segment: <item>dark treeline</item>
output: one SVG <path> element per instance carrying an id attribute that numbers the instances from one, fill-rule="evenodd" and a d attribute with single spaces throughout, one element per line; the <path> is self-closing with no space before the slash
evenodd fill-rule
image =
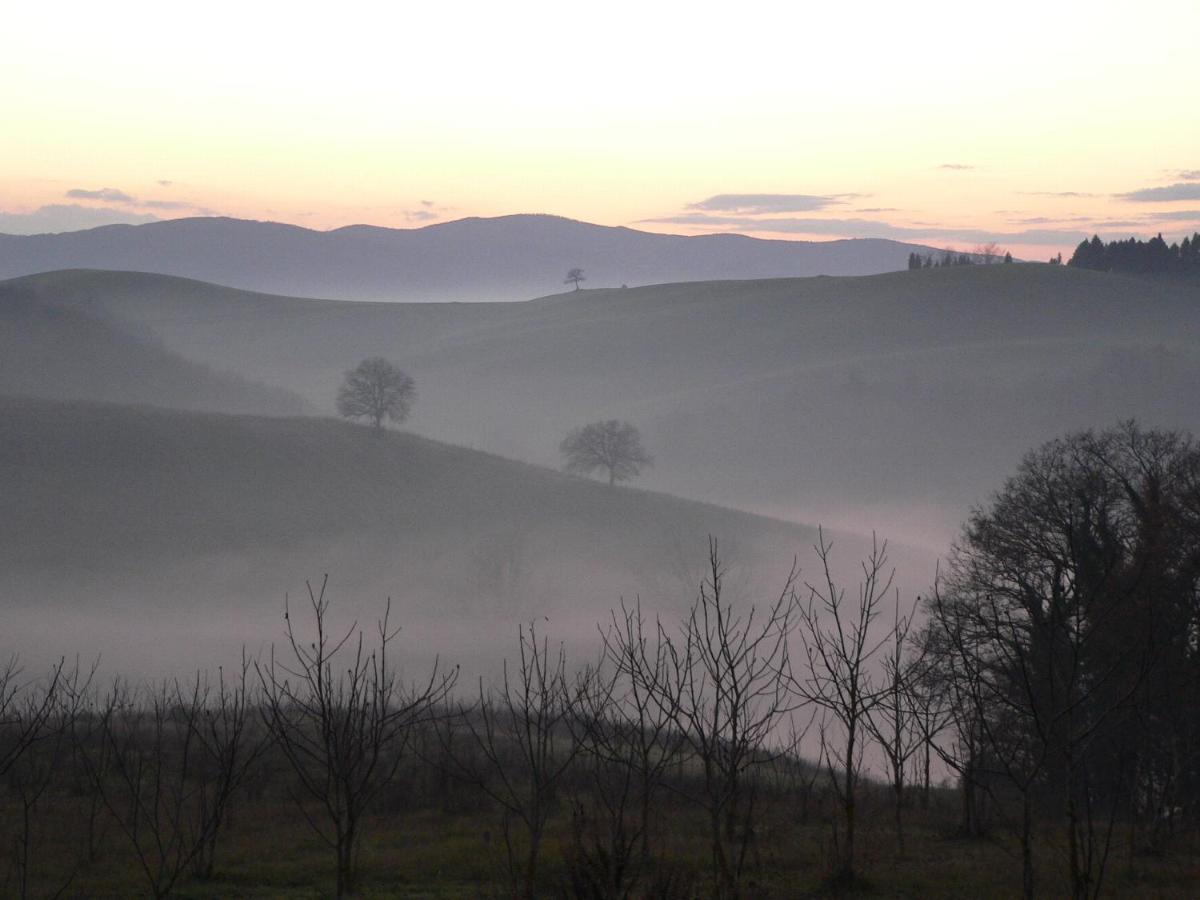
<path id="1" fill-rule="evenodd" d="M 815 576 L 803 581 L 795 567 L 773 595 L 755 604 L 731 601 L 717 543 L 692 606 L 674 623 L 648 618 L 636 603 L 612 610 L 593 658 L 572 661 L 534 625 L 518 628 L 515 652 L 496 681 L 459 694 L 458 670 L 436 662 L 422 674 L 403 664 L 389 610 L 373 630 L 334 629 L 324 584 L 311 590 L 305 609 L 287 609 L 284 645 L 236 670 L 156 685 L 100 684 L 96 673 L 62 665 L 28 682 L 14 662 L 0 674 L 0 773 L 4 786 L 0 861 L 5 895 L 151 896 L 236 894 L 261 885 L 329 884 L 342 897 L 375 879 L 387 850 L 416 841 L 425 860 L 462 846 L 464 826 L 481 840 L 427 877 L 460 876 L 448 891 L 524 897 L 757 897 L 834 892 L 893 877 L 930 833 L 960 839 L 916 854 L 921 871 L 967 859 L 967 882 L 943 884 L 949 896 L 997 892 L 1096 898 L 1119 877 L 1135 892 L 1139 870 L 1195 840 L 1200 803 L 1200 448 L 1185 435 L 1141 430 L 1132 423 L 1106 432 L 1074 434 L 1033 451 L 989 505 L 973 514 L 929 597 L 905 609 L 894 595 L 885 544 L 874 547 L 850 593 L 832 574 L 831 546 L 820 538 Z M 281 861 L 232 880 L 247 858 Z M 999 844 L 1011 848 L 982 866 L 972 856 Z"/>
<path id="2" fill-rule="evenodd" d="M 1146 432 L 1131 424 L 1100 434 L 1086 432 L 1053 442 L 1028 455 L 989 508 L 975 512 L 951 554 L 949 568 L 928 603 L 929 619 L 923 638 L 928 666 L 921 674 L 930 690 L 943 691 L 953 740 L 936 744 L 947 764 L 962 776 L 964 829 L 975 834 L 987 829 L 989 813 L 999 811 L 1018 824 L 1026 895 L 1032 895 L 1038 823 L 1056 819 L 1066 827 L 1066 853 L 1072 897 L 1096 897 L 1109 867 L 1117 823 L 1128 829 L 1129 847 L 1161 848 L 1200 811 L 1200 448 L 1188 437 L 1176 433 Z"/>
<path id="3" fill-rule="evenodd" d="M 1200 233 L 1194 233 L 1190 238 L 1186 237 L 1179 243 L 1167 244 L 1161 234 L 1147 241 L 1132 238 L 1106 243 L 1096 236 L 1079 244 L 1067 265 L 1077 268 L 1148 275 L 1162 275 L 1200 278 Z"/>
<path id="4" fill-rule="evenodd" d="M 946 249 L 939 254 L 911 252 L 908 257 L 907 267 L 909 271 L 933 268 L 967 266 L 979 264 L 988 265 L 1000 262 L 1010 264 L 1014 261 L 1011 252 L 1006 251 L 1002 254 L 995 243 L 980 246 L 970 253 Z"/>

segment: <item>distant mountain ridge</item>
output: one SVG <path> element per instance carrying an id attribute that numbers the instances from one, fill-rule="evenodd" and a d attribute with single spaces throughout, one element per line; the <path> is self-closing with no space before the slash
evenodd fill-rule
<path id="1" fill-rule="evenodd" d="M 354 300 L 469 301 L 524 299 L 560 291 L 568 268 L 583 268 L 587 286 L 612 287 L 706 280 L 877 274 L 905 269 L 910 252 L 933 249 L 879 238 L 812 242 L 761 239 L 732 234 L 693 236 L 668 235 L 586 223 L 550 215 L 513 215 L 493 218 L 470 218 L 409 229 L 356 225 L 323 232 L 286 224 L 217 217 L 184 218 L 140 225 L 111 225 L 82 231 L 24 236 L 0 235 L 0 279 L 63 269 L 89 268 L 166 274 L 267 293 Z"/>

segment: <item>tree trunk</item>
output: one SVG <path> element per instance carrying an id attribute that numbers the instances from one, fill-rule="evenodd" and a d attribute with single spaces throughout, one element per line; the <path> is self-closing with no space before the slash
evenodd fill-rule
<path id="1" fill-rule="evenodd" d="M 923 773 L 923 779 L 921 799 L 922 809 L 928 810 L 930 802 L 930 780 L 931 758 L 930 741 L 927 739 L 924 746 Z"/>
<path id="2" fill-rule="evenodd" d="M 844 789 L 845 793 L 844 803 L 846 838 L 843 858 L 841 862 L 841 876 L 848 882 L 853 882 L 855 875 L 855 836 L 856 802 L 853 772 L 853 761 L 857 740 L 855 722 L 853 721 L 848 733 Z"/>
<path id="3" fill-rule="evenodd" d="M 1032 900 L 1034 893 L 1034 880 L 1032 830 L 1033 824 L 1031 807 L 1032 803 L 1028 784 L 1023 797 L 1023 808 L 1021 841 L 1022 855 L 1022 877 L 1023 897 L 1027 900 Z"/>

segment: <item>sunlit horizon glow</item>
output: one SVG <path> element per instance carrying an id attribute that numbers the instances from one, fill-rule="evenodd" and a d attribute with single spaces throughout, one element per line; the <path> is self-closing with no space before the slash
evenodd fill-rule
<path id="1" fill-rule="evenodd" d="M 214 214 L 281 221 L 324 230 L 359 223 L 408 228 L 470 216 L 546 213 L 602 224 L 684 234 L 733 231 L 769 238 L 882 237 L 964 249 L 992 239 L 1024 259 L 1070 250 L 1083 235 L 1177 237 L 1200 228 L 1200 116 L 1196 115 L 1192 75 L 1200 8 L 1193 0 L 1163 3 L 1152 16 L 1131 16 L 1126 6 L 1012 3 L 1001 9 L 932 2 L 849 12 L 752 2 L 718 14 L 690 4 L 614 2 L 597 11 L 541 2 L 499 6 L 456 2 L 417 10 L 352 2 L 316 14 L 283 3 L 220 2 L 193 9 L 137 2 L 21 8 L 7 13 L 9 42 L 0 60 L 5 141 L 0 141 L 0 232 L 60 230 L 103 223 Z M 776 198 L 747 210 L 718 199 L 741 195 Z"/>

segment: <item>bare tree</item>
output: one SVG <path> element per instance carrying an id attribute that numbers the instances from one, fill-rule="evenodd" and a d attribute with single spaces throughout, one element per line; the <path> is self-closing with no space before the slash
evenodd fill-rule
<path id="1" fill-rule="evenodd" d="M 590 791 L 598 815 L 590 815 L 583 799 L 576 800 L 572 887 L 576 894 L 626 898 L 643 877 L 651 862 L 651 834 L 655 818 L 655 801 L 661 796 L 667 771 L 676 763 L 682 749 L 683 737 L 674 727 L 678 709 L 677 685 L 665 678 L 669 657 L 661 631 L 648 637 L 640 603 L 631 608 L 622 603 L 618 611 L 612 611 L 609 627 L 602 632 L 603 649 L 599 664 L 581 675 L 576 714 L 571 721 L 592 764 Z M 599 824 L 599 834 L 592 836 L 592 846 L 585 846 L 585 824 Z"/>
<path id="2" fill-rule="evenodd" d="M 34 857 L 41 830 L 38 826 L 40 802 L 60 775 L 70 754 L 72 729 L 90 674 L 81 674 L 78 664 L 66 671 L 61 660 L 44 681 L 26 685 L 14 694 L 12 683 L 18 672 L 14 661 L 0 676 L 0 732 L 5 738 L 4 757 L 7 763 L 6 781 L 17 802 L 17 813 L 8 820 L 15 828 L 12 840 L 17 892 L 22 899 L 31 895 Z M 79 865 L 58 868 L 59 887 L 54 895 L 62 895 L 77 874 Z"/>
<path id="3" fill-rule="evenodd" d="M 910 761 L 925 743 L 924 735 L 919 726 L 914 696 L 915 682 L 922 665 L 919 647 L 910 636 L 916 606 L 906 615 L 901 615 L 898 595 L 895 602 L 894 622 L 889 634 L 888 646 L 883 655 L 882 675 L 878 700 L 867 713 L 866 727 L 884 754 L 893 796 L 893 811 L 899 856 L 905 853 L 903 817 L 905 802 L 906 776 Z"/>
<path id="4" fill-rule="evenodd" d="M 1000 247 L 995 241 L 992 241 L 976 246 L 972 253 L 979 258 L 984 265 L 991 265 L 997 263 L 1002 258 L 1003 254 Z"/>
<path id="5" fill-rule="evenodd" d="M 563 284 L 573 284 L 576 291 L 580 290 L 580 283 L 586 279 L 582 268 L 574 267 L 569 270 Z"/>
<path id="6" fill-rule="evenodd" d="M 762 610 L 752 606 L 739 614 L 723 595 L 724 573 L 716 541 L 710 538 L 708 575 L 677 637 L 663 633 L 666 655 L 658 690 L 675 702 L 674 723 L 704 773 L 700 792 L 692 797 L 708 815 L 714 891 L 719 897 L 737 897 L 755 837 L 756 793 L 751 773 L 793 749 L 782 738 L 798 703 L 789 690 L 792 678 L 788 643 L 795 626 L 797 569 L 794 563 L 778 596 Z"/>
<path id="7" fill-rule="evenodd" d="M 938 751 L 940 738 L 953 721 L 953 712 L 948 685 L 937 668 L 936 655 L 930 647 L 937 639 L 935 626 L 927 621 L 913 638 L 917 656 L 914 668 L 910 670 L 907 682 L 907 689 L 913 723 L 921 738 L 918 776 L 921 788 L 920 805 L 924 810 L 930 805 L 932 760 Z"/>
<path id="8" fill-rule="evenodd" d="M 218 838 L 227 823 L 237 790 L 245 783 L 251 772 L 272 746 L 272 736 L 258 723 L 255 711 L 257 698 L 249 683 L 250 661 L 243 655 L 236 680 L 227 680 L 223 669 L 218 669 L 215 686 L 199 675 L 189 691 L 176 681 L 173 691 L 177 708 L 186 709 L 190 705 L 198 706 L 203 714 L 195 718 L 195 739 L 198 758 L 195 783 L 194 829 L 203 839 L 193 862 L 193 871 L 202 878 L 212 878 L 214 871 Z"/>
<path id="9" fill-rule="evenodd" d="M 531 899 L 538 895 L 539 863 L 547 822 L 556 804 L 561 781 L 582 747 L 576 733 L 569 728 L 577 699 L 566 672 L 566 656 L 561 644 L 553 653 L 546 638 L 539 637 L 533 624 L 518 629 L 518 661 L 514 671 L 505 660 L 501 685 L 488 693 L 480 680 L 478 705 L 474 709 L 460 708 L 460 715 L 442 731 L 444 754 L 457 773 L 482 789 L 501 809 L 506 862 L 512 893 Z M 456 725 L 465 728 L 482 762 L 454 747 L 452 730 Z M 523 855 L 513 825 L 519 822 L 523 827 L 525 843 Z"/>
<path id="10" fill-rule="evenodd" d="M 367 418 L 376 430 L 382 429 L 384 419 L 397 423 L 403 422 L 408 416 L 415 398 L 415 384 L 412 378 L 389 361 L 381 357 L 370 357 L 362 361 L 356 368 L 345 373 L 343 382 L 337 394 L 336 405 L 338 413 L 346 419 Z"/>
<path id="11" fill-rule="evenodd" d="M 635 477 L 640 474 L 641 467 L 652 465 L 652 459 L 642 446 L 640 435 L 636 427 L 625 421 L 608 420 L 591 423 L 571 431 L 560 445 L 560 451 L 566 459 L 566 470 L 571 473 L 585 476 L 597 470 L 607 471 L 609 485 Z"/>
<path id="12" fill-rule="evenodd" d="M 22 682 L 23 671 L 18 658 L 14 656 L 0 670 L 0 776 L 6 774 L 40 737 L 56 707 L 59 683 L 63 676 L 64 661 L 60 660 L 52 669 L 43 686 Z"/>
<path id="13" fill-rule="evenodd" d="M 306 584 L 316 635 L 308 643 L 298 636 L 288 608 L 284 613 L 289 662 L 276 661 L 273 648 L 269 665 L 256 667 L 264 695 L 263 718 L 301 786 L 292 798 L 318 837 L 334 852 L 337 896 L 342 897 L 356 889 L 357 851 L 365 812 L 395 774 L 413 729 L 434 717 L 447 700 L 457 678 L 458 668 L 444 673 L 436 660 L 426 680 L 408 688 L 398 682 L 388 652 L 400 629 L 390 627 L 390 599 L 377 628 L 375 647 L 367 649 L 362 631 L 355 622 L 343 633 L 332 633 L 328 622 L 327 575 L 318 591 Z M 321 811 L 313 816 L 304 798 L 315 802 Z"/>
<path id="14" fill-rule="evenodd" d="M 820 727 L 822 755 L 830 783 L 842 808 L 841 832 L 834 828 L 836 881 L 852 884 L 857 878 L 855 848 L 858 789 L 871 712 L 885 694 L 871 680 L 871 661 L 889 638 L 871 634 L 883 600 L 890 590 L 894 572 L 887 569 L 886 543 L 873 542 L 871 553 L 861 565 L 863 575 L 855 606 L 846 602 L 844 589 L 838 585 L 832 574 L 830 560 L 831 544 L 826 542 L 822 531 L 815 549 L 822 566 L 824 581 L 816 587 L 808 583 L 809 603 L 802 611 L 800 633 L 806 653 L 807 671 L 797 683 L 798 692 L 825 714 Z"/>

